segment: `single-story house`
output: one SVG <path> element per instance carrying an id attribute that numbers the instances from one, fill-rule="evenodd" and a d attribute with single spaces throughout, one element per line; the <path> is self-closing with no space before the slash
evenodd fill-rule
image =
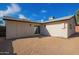
<path id="1" fill-rule="evenodd" d="M 51 36 L 60 37 L 67 38 L 73 34 L 75 33 L 75 22 L 76 24 L 75 16 L 71 15 L 73 16 L 68 16 L 56 19 L 54 19 L 50 21 L 39 23 L 41 22 L 35 22 L 24 20 L 19 20 L 11 18 L 6 17 L 2 18 L 5 20 L 6 32 L 6 39 L 10 39 L 24 37 L 32 36 L 36 34 L 44 35 Z"/>

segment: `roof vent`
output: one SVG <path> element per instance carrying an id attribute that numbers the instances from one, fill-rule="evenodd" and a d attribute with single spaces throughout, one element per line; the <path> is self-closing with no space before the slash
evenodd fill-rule
<path id="1" fill-rule="evenodd" d="M 49 17 L 49 21 L 53 21 L 55 18 L 56 17 Z"/>

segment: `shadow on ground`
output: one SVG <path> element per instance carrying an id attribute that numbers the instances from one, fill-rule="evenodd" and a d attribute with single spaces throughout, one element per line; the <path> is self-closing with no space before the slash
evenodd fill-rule
<path id="1" fill-rule="evenodd" d="M 76 32 L 76 33 L 70 36 L 69 38 L 72 38 L 79 37 L 79 32 Z"/>
<path id="2" fill-rule="evenodd" d="M 20 41 L 20 39 L 31 38 L 40 38 L 41 39 L 42 38 L 49 37 L 51 36 L 43 35 L 38 35 L 40 34 L 32 36 L 24 37 L 14 38 L 10 40 L 14 41 L 19 39 Z"/>
<path id="3" fill-rule="evenodd" d="M 0 55 L 16 55 L 16 53 L 13 53 L 12 40 L 5 40 L 5 39 L 4 37 L 3 39 L 4 41 L 1 43 L 0 44 Z"/>

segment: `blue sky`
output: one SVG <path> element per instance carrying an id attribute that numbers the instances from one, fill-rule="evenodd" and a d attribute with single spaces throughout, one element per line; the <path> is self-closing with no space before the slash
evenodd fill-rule
<path id="1" fill-rule="evenodd" d="M 75 3 L 71 4 L 73 3 L 19 3 L 21 4 L 18 3 L 14 5 L 9 4 L 5 3 L 6 4 L 0 3 L 0 12 L 1 16 L 0 14 L 1 17 L 0 18 L 2 18 L 2 16 L 8 15 L 9 16 L 17 18 L 25 18 L 29 19 L 33 21 L 38 21 L 42 20 L 47 21 L 48 19 L 48 17 L 53 16 L 56 18 L 60 18 L 61 17 L 75 14 L 76 10 L 78 10 L 79 8 L 79 4 Z M 14 10 L 14 11 L 11 9 L 12 7 Z M 10 10 L 12 12 L 7 12 Z M 3 20 L 1 19 L 0 19 L 1 22 Z M 3 13 L 5 14 L 2 14 Z"/>

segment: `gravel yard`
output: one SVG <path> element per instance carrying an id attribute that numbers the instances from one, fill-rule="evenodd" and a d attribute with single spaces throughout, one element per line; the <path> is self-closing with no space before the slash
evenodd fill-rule
<path id="1" fill-rule="evenodd" d="M 25 38 L 10 40 L 6 40 L 0 47 L 0 53 L 5 54 L 9 54 L 24 55 L 62 55 L 67 54 L 65 55 L 74 54 L 72 55 L 77 54 L 79 54 L 79 34 L 77 34 L 72 37 L 68 39 L 62 38 L 51 37 L 39 36 L 29 38 Z"/>

